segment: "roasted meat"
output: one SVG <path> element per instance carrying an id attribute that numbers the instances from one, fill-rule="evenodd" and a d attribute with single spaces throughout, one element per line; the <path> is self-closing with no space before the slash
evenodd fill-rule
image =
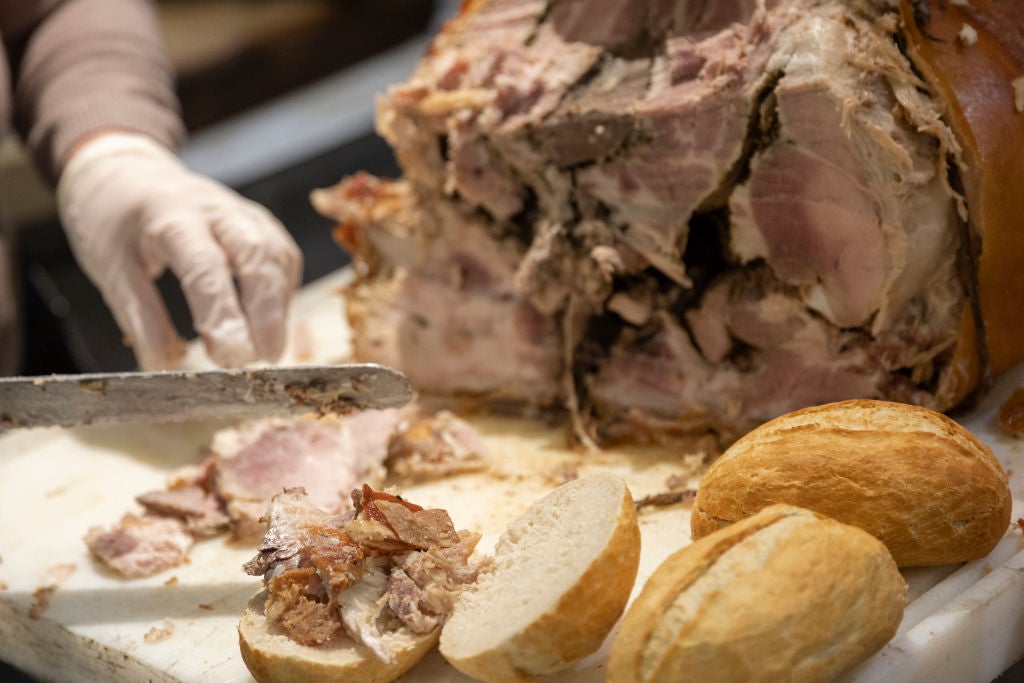
<path id="1" fill-rule="evenodd" d="M 982 224 L 969 129 L 950 113 L 956 106 L 915 49 L 915 12 L 888 0 L 471 0 L 444 26 L 408 82 L 391 88 L 379 101 L 377 127 L 396 152 L 404 177 L 392 181 L 359 174 L 312 195 L 319 212 L 338 220 L 337 239 L 354 257 L 358 276 L 345 300 L 358 360 L 383 362 L 403 370 L 421 392 L 475 399 L 486 405 L 565 408 L 573 413 L 580 438 L 606 440 L 709 430 L 728 438 L 793 408 L 852 397 L 876 397 L 948 410 L 982 387 L 990 362 L 985 317 L 999 317 L 991 293 L 1016 275 L 987 265 L 984 236 L 1008 229 L 1003 214 Z M 1024 309 L 1019 301 L 997 323 L 999 335 L 1024 329 Z M 1020 358 L 1019 343 L 990 365 L 998 372 Z M 1020 71 L 1021 12 L 1003 7 L 1016 34 Z M 1014 116 L 1012 79 L 1007 78 L 1003 118 Z M 918 0 L 932 15 L 962 10 Z M 1024 256 L 1024 247 L 1013 246 L 1001 261 Z M 950 49 L 971 49 L 953 37 Z"/>
<path id="2" fill-rule="evenodd" d="M 456 530 L 445 510 L 425 509 L 396 496 L 364 486 L 353 492 L 354 511 L 334 516 L 311 504 L 304 489 L 290 489 L 273 497 L 269 512 L 269 528 L 255 557 L 244 566 L 248 574 L 263 577 L 266 589 L 265 614 L 295 641 L 307 645 L 319 645 L 337 637 L 347 637 L 363 645 L 385 662 L 393 658 L 389 633 L 404 628 L 419 635 L 433 632 L 444 622 L 463 586 L 475 580 L 478 566 L 469 560 L 481 534 Z"/>

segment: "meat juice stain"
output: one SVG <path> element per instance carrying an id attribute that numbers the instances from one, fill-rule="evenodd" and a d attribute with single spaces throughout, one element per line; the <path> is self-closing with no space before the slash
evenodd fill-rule
<path id="1" fill-rule="evenodd" d="M 1016 388 L 1010 396 L 1000 407 L 998 414 L 998 420 L 1000 425 L 1003 429 L 1017 437 L 1024 437 L 1024 388 Z"/>

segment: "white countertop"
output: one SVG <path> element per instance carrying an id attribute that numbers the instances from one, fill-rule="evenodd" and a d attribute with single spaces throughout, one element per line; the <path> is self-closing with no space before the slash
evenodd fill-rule
<path id="1" fill-rule="evenodd" d="M 110 525 L 132 508 L 135 495 L 163 485 L 165 475 L 178 466 L 195 462 L 218 423 L 17 430 L 0 438 L 0 658 L 47 680 L 116 682 L 157 681 L 225 683 L 252 680 L 239 657 L 235 626 L 249 597 L 259 589 L 259 580 L 244 574 L 240 565 L 254 554 L 251 547 L 236 547 L 219 538 L 198 543 L 184 566 L 147 579 L 117 580 L 92 561 L 81 537 L 91 525 Z M 1024 543 L 1020 528 L 1013 528 L 989 557 L 966 565 L 905 571 L 912 597 L 897 637 L 850 677 L 855 681 L 952 683 L 989 682 L 1024 655 Z M 680 463 L 649 453 L 614 452 L 590 461 L 566 450 L 559 430 L 519 421 L 491 418 L 477 424 L 509 471 L 486 482 L 467 475 L 406 490 L 417 502 L 448 507 L 457 523 L 485 531 L 485 549 L 515 514 L 548 488 L 559 467 L 613 469 L 626 477 L 636 498 L 663 489 L 665 479 Z M 349 275 L 339 271 L 303 289 L 295 305 L 287 363 L 338 362 L 350 352 L 338 289 Z M 1002 434 L 995 422 L 997 408 L 1014 387 L 1024 385 L 1024 367 L 1003 378 L 985 404 L 961 421 L 991 447 L 1011 476 L 1015 520 L 1024 515 L 1024 442 Z M 646 511 L 641 515 L 644 546 L 638 587 L 666 556 L 689 541 L 689 511 L 683 505 Z M 435 652 L 402 680 L 413 681 L 464 681 Z M 559 681 L 600 681 L 606 647 Z M 50 599 L 48 608 L 35 618 L 30 613 L 40 587 L 65 575 Z M 190 349 L 188 366 L 207 366 L 198 349 Z"/>

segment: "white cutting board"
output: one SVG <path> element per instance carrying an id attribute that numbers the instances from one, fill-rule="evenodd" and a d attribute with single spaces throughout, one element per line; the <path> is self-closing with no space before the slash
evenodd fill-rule
<path id="1" fill-rule="evenodd" d="M 240 566 L 253 555 L 253 547 L 236 547 L 219 538 L 197 543 L 187 564 L 146 580 L 117 580 L 93 563 L 81 539 L 91 525 L 109 525 L 134 506 L 135 495 L 163 485 L 165 475 L 174 468 L 198 461 L 211 433 L 224 424 L 194 423 L 183 425 L 27 430 L 0 436 L 0 658 L 46 680 L 119 682 L 158 681 L 227 683 L 252 680 L 238 654 L 235 625 L 249 597 L 259 589 L 259 580 L 245 575 Z M 990 681 L 1024 654 L 1024 541 L 1014 528 L 988 558 L 962 566 L 906 571 L 912 596 L 897 638 L 856 672 L 853 680 L 892 683 L 919 681 L 961 683 Z M 491 547 L 507 522 L 568 474 L 610 468 L 625 477 L 636 498 L 665 490 L 668 476 L 697 475 L 693 458 L 636 449 L 591 456 L 565 450 L 563 430 L 520 420 L 489 418 L 475 422 L 495 455 L 495 471 L 406 488 L 406 495 L 417 503 L 448 508 L 457 525 L 484 531 L 481 550 Z M 350 351 L 338 290 L 349 274 L 340 271 L 302 290 L 295 306 L 292 339 L 286 362 L 315 363 L 342 360 Z M 1024 443 L 1001 434 L 993 419 L 999 404 L 1024 378 L 1024 367 L 1003 380 L 983 407 L 963 422 L 992 448 L 1011 474 L 1015 520 L 1024 512 Z M 689 542 L 689 509 L 684 505 L 642 511 L 643 552 L 636 591 L 666 556 Z M 465 680 L 434 653 L 414 668 L 403 680 L 421 682 Z M 602 681 L 605 648 L 558 681 Z M 62 572 L 66 576 L 40 615 L 30 616 L 38 588 Z M 194 347 L 187 365 L 206 365 Z"/>

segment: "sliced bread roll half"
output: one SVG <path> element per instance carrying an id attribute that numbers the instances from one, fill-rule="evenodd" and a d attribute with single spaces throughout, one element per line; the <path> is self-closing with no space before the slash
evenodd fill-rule
<path id="1" fill-rule="evenodd" d="M 477 564 L 470 559 L 481 534 L 456 530 L 446 510 L 425 509 L 405 499 L 364 485 L 361 491 L 353 492 L 354 511 L 334 516 L 314 506 L 303 489 L 289 489 L 273 497 L 268 512 L 268 530 L 254 558 L 245 564 L 246 573 L 263 577 L 264 589 L 251 600 L 238 626 L 241 657 L 259 683 L 340 681 L 386 683 L 399 677 L 437 644 L 441 626 L 455 603 L 458 592 L 477 577 Z"/>
<path id="2" fill-rule="evenodd" d="M 264 612 L 266 592 L 261 592 L 252 598 L 245 613 L 238 626 L 242 659 L 256 680 L 265 683 L 386 683 L 393 681 L 415 664 L 434 647 L 438 639 L 438 630 L 420 636 L 406 629 L 393 632 L 389 637 L 393 660 L 387 661 L 379 658 L 365 647 L 351 639 L 339 638 L 315 647 L 301 644 L 292 639 L 281 629 L 269 623 Z"/>
<path id="3" fill-rule="evenodd" d="M 461 594 L 451 617 L 442 630 L 439 650 L 454 667 L 466 674 L 484 682 L 524 681 L 565 669 L 574 662 L 598 649 L 624 610 L 636 578 L 640 552 L 640 535 L 634 502 L 625 483 L 613 473 L 597 473 L 565 484 L 535 503 L 507 529 L 496 546 L 493 565 Z"/>

